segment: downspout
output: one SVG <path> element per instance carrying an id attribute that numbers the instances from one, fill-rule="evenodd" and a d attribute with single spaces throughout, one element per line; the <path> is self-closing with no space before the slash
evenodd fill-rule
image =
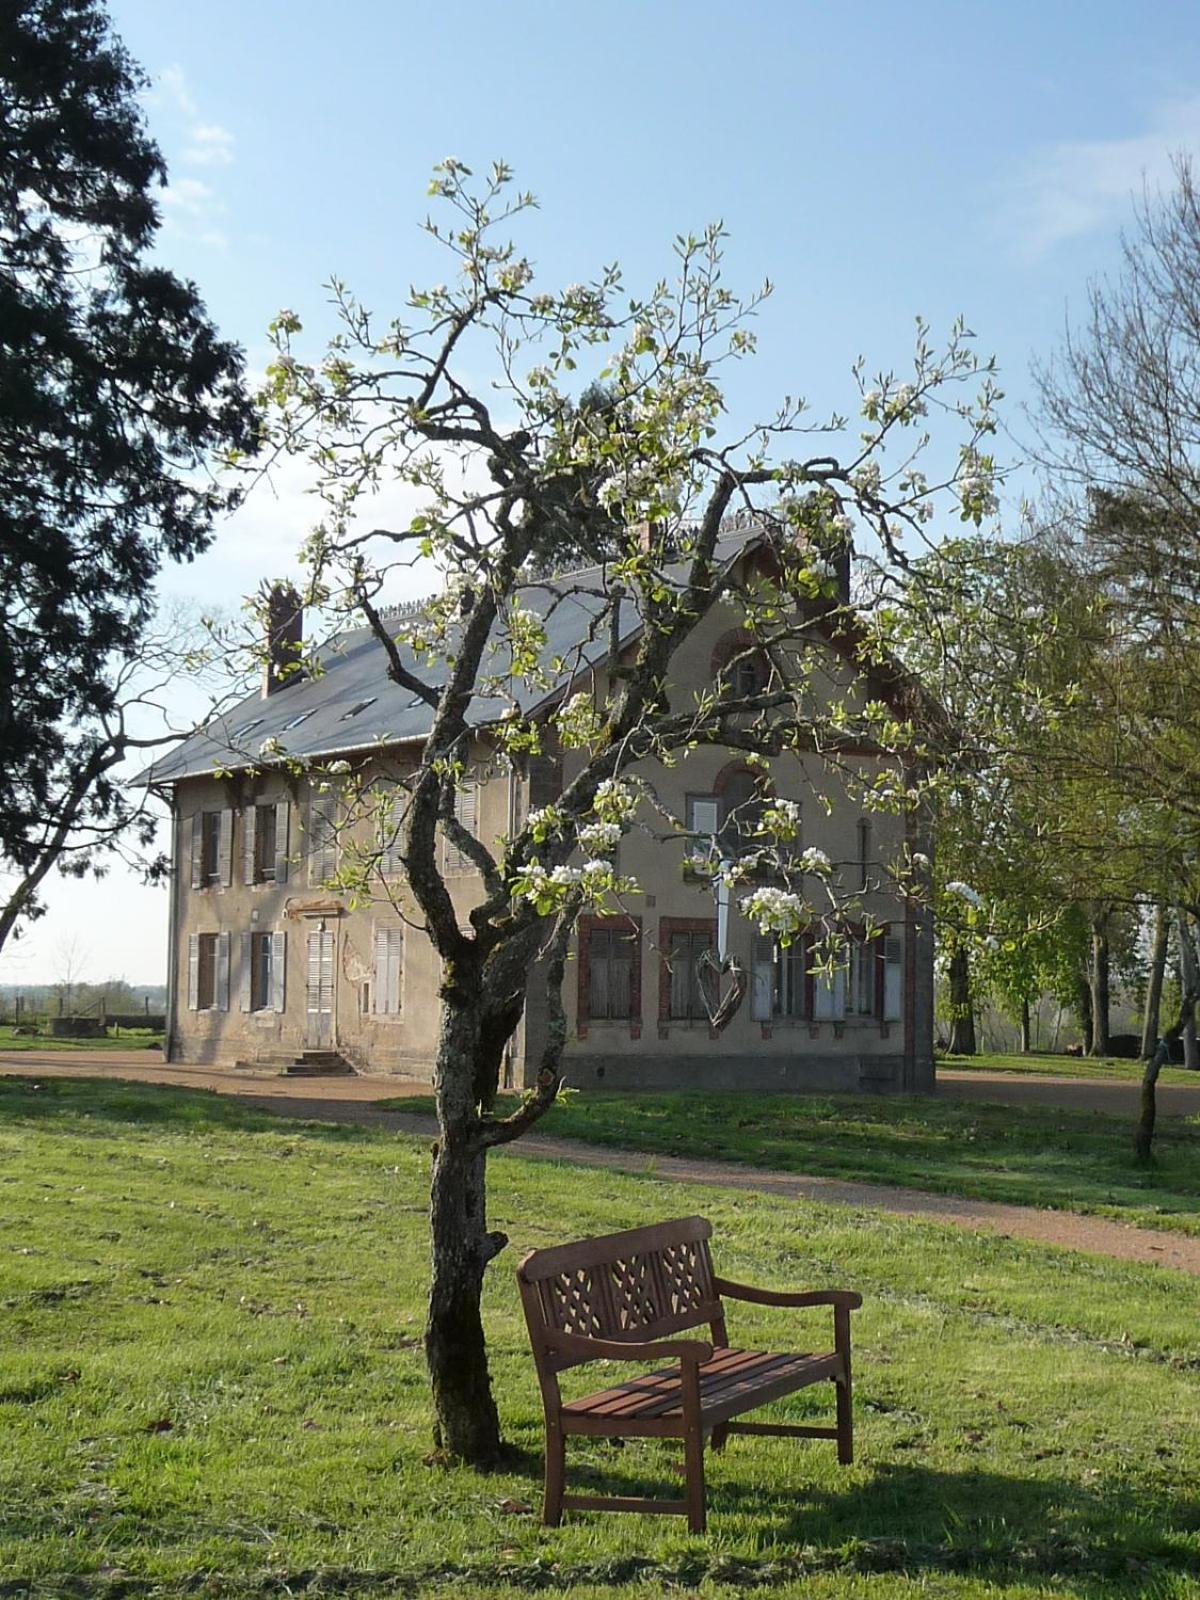
<path id="1" fill-rule="evenodd" d="M 172 1047 L 175 1036 L 178 962 L 178 897 L 179 857 L 177 787 L 172 787 L 170 791 L 171 833 L 171 866 L 168 876 L 168 956 L 165 1011 L 164 1062 L 172 1062 Z"/>

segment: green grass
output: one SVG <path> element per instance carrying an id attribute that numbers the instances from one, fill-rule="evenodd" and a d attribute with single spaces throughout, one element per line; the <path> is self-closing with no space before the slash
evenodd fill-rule
<path id="1" fill-rule="evenodd" d="M 973 1056 L 939 1056 L 939 1065 L 953 1070 L 999 1072 L 1029 1075 L 1044 1075 L 1094 1080 L 1141 1081 L 1144 1065 L 1141 1061 L 1115 1058 L 1078 1058 L 1055 1054 L 984 1053 Z M 1200 1074 L 1186 1070 L 1180 1066 L 1166 1066 L 1160 1073 L 1160 1082 L 1200 1088 Z"/>
<path id="2" fill-rule="evenodd" d="M 910 1097 L 587 1092 L 556 1106 L 542 1127 L 554 1135 L 632 1151 L 722 1160 L 779 1171 L 825 1176 L 1114 1217 L 1132 1223 L 1200 1235 L 1200 1118 L 1159 1120 L 1154 1166 L 1143 1170 L 1133 1160 L 1131 1126 L 1125 1119 L 1085 1111 Z M 381 1103 L 399 1112 L 432 1113 L 432 1099 L 417 1097 Z"/>
<path id="3" fill-rule="evenodd" d="M 907 1220 L 506 1157 L 492 1164 L 491 1219 L 513 1242 L 487 1279 L 486 1307 L 496 1388 L 519 1465 L 492 1478 L 425 1465 L 429 1428 L 421 1351 L 428 1141 L 345 1127 L 292 1124 L 209 1094 L 112 1082 L 0 1080 L 0 1594 L 5 1600 L 454 1595 L 466 1600 L 540 1592 L 621 1600 L 687 1592 L 729 1597 L 759 1588 L 806 1600 L 963 1600 L 1196 1596 L 1200 1582 L 1200 1280 Z M 856 1286 L 866 1297 L 856 1320 L 858 1464 L 839 1470 L 831 1446 L 738 1438 L 710 1467 L 710 1534 L 694 1539 L 679 1520 L 576 1514 L 558 1531 L 539 1527 L 540 1409 L 511 1269 L 525 1248 L 700 1210 L 714 1219 L 719 1268 L 767 1284 Z M 616 1492 L 672 1491 L 671 1447 L 577 1442 L 570 1449 L 574 1478 Z M 735 1307 L 735 1336 L 784 1348 L 825 1333 L 824 1316 Z M 810 1390 L 775 1408 L 791 1418 L 816 1416 L 828 1397 Z"/>
<path id="4" fill-rule="evenodd" d="M 27 1051 L 48 1051 L 70 1053 L 83 1053 L 99 1051 L 128 1051 L 140 1049 L 161 1048 L 163 1034 L 141 1029 L 110 1031 L 104 1038 L 82 1039 L 59 1038 L 41 1035 L 31 1036 L 15 1034 L 11 1027 L 0 1027 L 0 1053 Z"/>

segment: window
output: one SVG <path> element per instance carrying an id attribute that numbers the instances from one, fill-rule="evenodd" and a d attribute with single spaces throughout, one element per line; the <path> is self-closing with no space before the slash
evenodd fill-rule
<path id="1" fill-rule="evenodd" d="M 900 1021 L 903 1015 L 902 1000 L 902 942 L 900 938 L 886 935 L 882 940 L 883 976 L 883 1021 Z"/>
<path id="2" fill-rule="evenodd" d="M 350 720 L 375 703 L 377 698 L 373 696 L 357 702 L 347 709 L 342 715 L 341 720 Z"/>
<path id="3" fill-rule="evenodd" d="M 762 792 L 754 774 L 744 770 L 735 770 L 729 775 L 722 788 L 721 827 L 721 846 L 726 855 L 735 858 L 763 845 L 765 841 L 758 836 L 763 808 Z"/>
<path id="4" fill-rule="evenodd" d="M 312 795 L 309 808 L 309 881 L 311 885 L 320 885 L 328 882 L 337 873 L 338 859 L 338 838 L 337 834 L 338 800 L 334 792 Z"/>
<path id="5" fill-rule="evenodd" d="M 477 834 L 479 783 L 467 780 L 456 790 L 454 808 L 455 819 L 473 836 Z M 450 872 L 470 872 L 475 870 L 474 863 L 447 839 L 445 850 L 445 871 Z"/>
<path id="6" fill-rule="evenodd" d="M 843 1021 L 846 1011 L 847 952 L 844 940 L 825 938 L 808 946 L 810 954 L 809 967 L 812 974 L 812 1014 L 815 1021 Z"/>
<path id="7" fill-rule="evenodd" d="M 231 881 L 232 843 L 232 811 L 227 809 L 199 811 L 193 814 L 191 842 L 191 884 L 193 888 L 205 888 L 215 885 L 228 885 Z"/>
<path id="8" fill-rule="evenodd" d="M 286 934 L 281 932 L 251 932 L 243 933 L 241 941 L 241 958 L 242 1010 L 250 1012 L 283 1011 L 285 1007 L 286 957 Z"/>
<path id="9" fill-rule="evenodd" d="M 287 801 L 252 804 L 243 811 L 244 881 L 249 884 L 269 882 L 285 883 L 288 875 L 288 835 L 290 806 Z"/>
<path id="10" fill-rule="evenodd" d="M 210 1010 L 227 1011 L 229 1000 L 229 933 L 195 933 L 188 936 L 188 1008 L 192 1010 Z"/>
<path id="11" fill-rule="evenodd" d="M 703 958 L 710 955 L 713 943 L 713 935 L 710 927 L 703 932 L 675 932 L 671 934 L 669 948 L 670 988 L 669 1016 L 672 1020 L 709 1021 L 701 986 L 701 965 Z"/>
<path id="12" fill-rule="evenodd" d="M 374 997 L 374 1007 L 376 1015 L 398 1015 L 401 1011 L 402 996 L 403 928 L 399 926 L 377 926 L 374 933 L 374 963 L 373 978 L 370 990 Z"/>
<path id="13" fill-rule="evenodd" d="M 243 738 L 261 725 L 264 719 L 261 716 L 245 723 L 233 730 L 231 737 L 235 740 Z"/>
<path id="14" fill-rule="evenodd" d="M 776 1019 L 804 1019 L 809 1015 L 807 939 L 799 938 L 786 948 L 770 937 L 756 936 L 754 944 L 753 1015 L 756 1020 L 767 1022 Z"/>
<path id="15" fill-rule="evenodd" d="M 713 842 L 720 830 L 720 802 L 716 796 L 689 795 L 686 800 L 686 824 L 689 835 L 686 849 L 689 859 L 700 861 L 709 859 L 713 851 Z"/>
<path id="16" fill-rule="evenodd" d="M 872 843 L 872 827 L 869 819 L 861 819 L 857 827 L 859 889 L 867 889 Z"/>
<path id="17" fill-rule="evenodd" d="M 876 979 L 879 952 L 877 941 L 856 935 L 850 942 L 848 983 L 849 997 L 848 1009 L 851 1015 L 870 1017 L 877 1015 Z"/>
<path id="18" fill-rule="evenodd" d="M 628 928 L 590 928 L 587 938 L 587 1016 L 594 1022 L 628 1021 L 634 1014 L 634 963 L 638 956 L 638 934 Z"/>
<path id="19" fill-rule="evenodd" d="M 283 731 L 288 731 L 296 728 L 313 715 L 315 708 L 311 708 L 297 714 L 283 724 Z"/>
<path id="20" fill-rule="evenodd" d="M 381 823 L 382 837 L 381 842 L 380 871 L 384 877 L 398 877 L 403 873 L 402 846 L 402 826 L 405 795 L 403 790 L 397 790 L 384 811 Z"/>
<path id="21" fill-rule="evenodd" d="M 730 668 L 727 674 L 732 694 L 739 698 L 743 698 L 760 694 L 766 687 L 768 680 L 768 668 L 766 660 L 759 651 L 741 658 Z"/>

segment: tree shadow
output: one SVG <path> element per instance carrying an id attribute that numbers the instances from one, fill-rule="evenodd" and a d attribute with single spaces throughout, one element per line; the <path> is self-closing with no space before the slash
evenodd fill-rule
<path id="1" fill-rule="evenodd" d="M 781 1486 L 776 1470 L 766 1486 L 753 1475 L 764 1464 L 762 1455 L 737 1463 L 738 1441 L 733 1440 L 716 1463 L 706 1454 L 710 1530 L 718 1531 L 722 1514 L 737 1514 L 761 1524 L 760 1548 L 765 1552 L 793 1548 L 816 1565 L 863 1572 L 920 1571 L 973 1574 L 999 1581 L 1077 1578 L 1099 1584 L 1096 1593 L 1143 1593 L 1151 1575 L 1200 1577 L 1200 1505 L 1193 1495 L 1140 1488 L 1114 1477 L 1107 1486 L 1086 1487 L 1061 1475 L 1007 1473 L 964 1464 L 962 1471 L 886 1462 L 871 1466 L 865 1483 L 857 1472 L 841 1486 L 805 1482 L 803 1457 L 795 1454 L 788 1464 L 795 1486 Z M 568 1445 L 568 1491 L 680 1499 L 683 1483 L 656 1449 L 657 1461 L 626 1465 L 630 1451 L 592 1451 L 590 1460 L 573 1458 Z"/>
<path id="2" fill-rule="evenodd" d="M 28 1075 L 0 1077 L 0 1127 L 22 1122 L 75 1124 L 74 1133 L 133 1127 L 170 1131 L 227 1131 L 297 1135 L 332 1143 L 365 1142 L 393 1136 L 389 1128 L 311 1120 L 305 1116 L 306 1096 L 278 1096 L 278 1110 L 267 1110 L 218 1091 L 116 1079 L 78 1079 L 53 1075 L 40 1077 L 32 1070 Z"/>

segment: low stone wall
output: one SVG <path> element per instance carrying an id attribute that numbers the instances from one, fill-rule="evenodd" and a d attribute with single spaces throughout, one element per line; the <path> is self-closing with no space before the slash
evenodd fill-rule
<path id="1" fill-rule="evenodd" d="M 761 1094 L 848 1093 L 932 1093 L 934 1088 L 934 1066 L 918 1064 L 913 1082 L 905 1082 L 905 1062 L 902 1054 L 854 1055 L 807 1055 L 797 1058 L 696 1055 L 586 1055 L 573 1051 L 564 1065 L 568 1084 L 582 1090 L 590 1088 L 661 1091 L 753 1092 Z"/>

